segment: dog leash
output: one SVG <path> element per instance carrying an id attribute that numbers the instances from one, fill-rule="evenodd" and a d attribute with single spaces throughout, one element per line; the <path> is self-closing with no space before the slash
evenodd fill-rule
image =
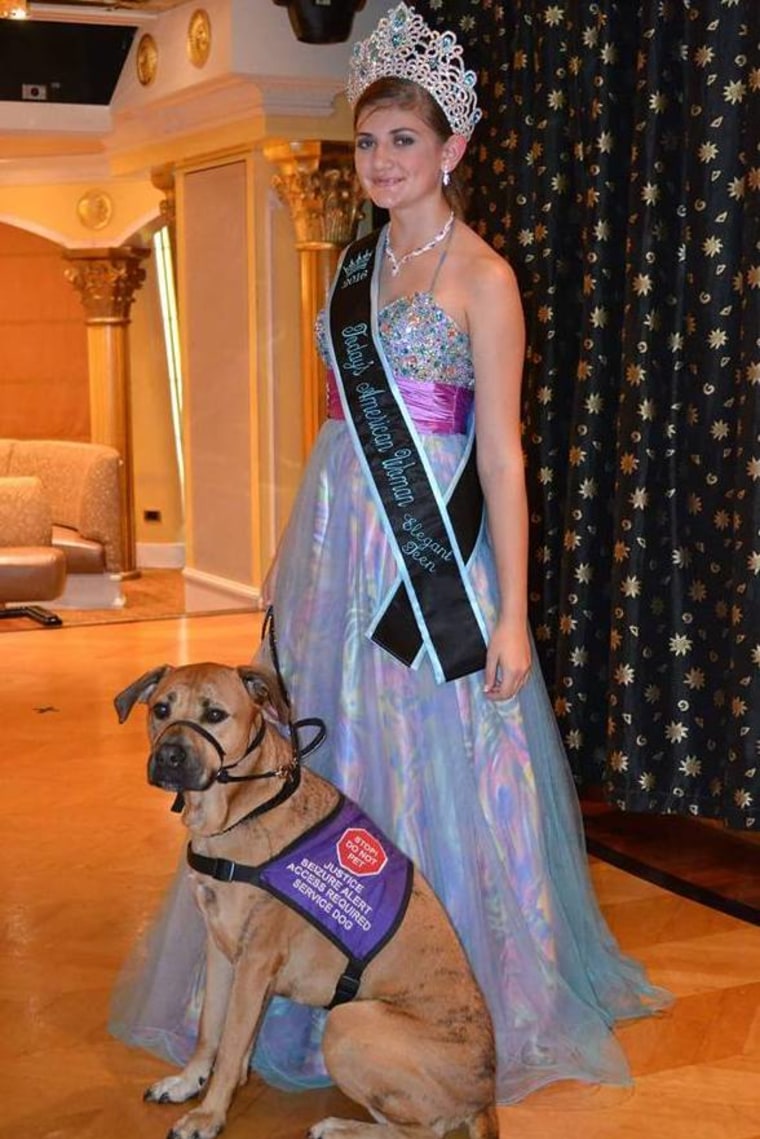
<path id="1" fill-rule="evenodd" d="M 276 636 L 273 605 L 266 609 L 261 636 L 262 642 L 267 639 L 275 673 L 282 698 L 288 710 L 288 723 L 294 760 L 297 765 L 301 760 L 319 747 L 326 737 L 326 725 L 320 717 L 305 718 L 295 721 L 292 717 L 292 703 L 281 670 Z M 312 727 L 317 729 L 315 736 L 304 748 L 300 745 L 299 728 Z"/>

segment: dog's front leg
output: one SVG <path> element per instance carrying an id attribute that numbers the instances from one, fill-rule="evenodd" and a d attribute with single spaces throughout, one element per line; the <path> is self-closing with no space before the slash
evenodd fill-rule
<path id="1" fill-rule="evenodd" d="M 241 1072 L 252 1049 L 261 1019 L 270 995 L 271 973 L 268 962 L 255 955 L 248 957 L 244 956 L 237 962 L 227 1007 L 227 1012 L 212 1074 L 202 1104 L 180 1119 L 169 1133 L 169 1139 L 214 1139 L 224 1128 L 229 1105 L 241 1079 Z"/>
<path id="2" fill-rule="evenodd" d="M 234 968 L 209 935 L 207 945 L 205 989 L 199 1027 L 199 1034 L 195 1051 L 181 1074 L 162 1079 L 147 1089 L 144 1097 L 146 1101 L 160 1103 L 182 1103 L 198 1095 L 207 1083 L 214 1065 L 225 1021 L 234 974 Z"/>

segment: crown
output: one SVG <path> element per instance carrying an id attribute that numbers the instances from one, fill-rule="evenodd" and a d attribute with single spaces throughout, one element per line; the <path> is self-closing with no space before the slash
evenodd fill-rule
<path id="1" fill-rule="evenodd" d="M 432 30 L 414 8 L 400 2 L 386 14 L 368 37 L 354 46 L 350 60 L 347 96 L 350 105 L 354 106 L 364 91 L 376 80 L 390 77 L 410 80 L 427 90 L 440 106 L 453 132 L 469 139 L 482 114 L 477 105 L 476 73 L 464 67 L 462 48 L 451 31 L 439 32 Z"/>

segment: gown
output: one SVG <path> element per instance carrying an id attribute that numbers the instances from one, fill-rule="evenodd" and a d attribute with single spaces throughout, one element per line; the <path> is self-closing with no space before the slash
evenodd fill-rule
<path id="1" fill-rule="evenodd" d="M 362 806 L 423 871 L 448 911 L 491 1010 L 497 1047 L 497 1100 L 508 1104 L 551 1082 L 569 1079 L 622 1085 L 631 1081 L 626 1059 L 612 1031 L 615 1021 L 656 1012 L 669 1004 L 669 994 L 649 983 L 639 964 L 621 953 L 600 912 L 590 882 L 576 790 L 538 663 L 516 699 L 490 702 L 483 693 L 483 673 L 437 684 L 428 659 L 409 669 L 370 640 L 367 631 L 398 571 L 331 385 L 328 418 L 318 435 L 266 586 L 275 615 L 279 661 L 297 717 L 321 717 L 327 726 L 327 741 L 305 761 Z M 378 314 L 380 338 L 437 480 L 445 487 L 456 472 L 467 439 L 463 432 L 475 382 L 468 337 L 436 303 L 432 291 L 395 300 Z M 181 866 L 160 914 L 126 966 L 113 997 L 111 1031 L 124 1040 L 182 1064 L 192 1051 L 203 986 L 203 930 Z M 329 1084 L 318 1046 L 325 1014 L 275 997 L 264 1020 L 251 1064 L 269 1083 L 287 1090 Z M 485 527 L 470 566 L 470 576 L 488 628 L 497 618 L 498 592 L 494 558 Z"/>

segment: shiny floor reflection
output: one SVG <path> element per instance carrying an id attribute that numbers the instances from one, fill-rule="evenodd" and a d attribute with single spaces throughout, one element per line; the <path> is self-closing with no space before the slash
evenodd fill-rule
<path id="1" fill-rule="evenodd" d="M 168 1070 L 166 1065 L 110 1039 L 105 1029 L 110 988 L 131 943 L 147 922 L 174 869 L 183 838 L 167 797 L 146 784 L 144 724 L 137 715 L 120 728 L 112 705 L 113 695 L 141 673 L 159 664 L 213 659 L 236 665 L 249 659 L 258 639 L 258 615 L 242 614 L 3 634 L 0 640 L 3 666 L 2 715 L 5 731 L 3 795 L 5 840 L 0 866 L 0 976 L 2 1117 L 0 1139 L 162 1139 L 183 1109 L 142 1103 L 143 1088 Z M 504 1138 L 553 1139 L 575 1132 L 587 1139 L 638 1139 L 666 1135 L 673 1139 L 760 1139 L 760 929 L 666 892 L 598 862 L 592 867 L 604 910 L 623 947 L 644 960 L 654 980 L 672 989 L 680 1000 L 665 1018 L 626 1025 L 619 1033 L 637 1075 L 634 1088 L 599 1088 L 567 1083 L 549 1088 L 500 1113 Z M 225 1134 L 231 1139 L 262 1133 L 274 1139 L 301 1135 L 325 1113 L 343 1114 L 347 1105 L 337 1092 L 287 1094 L 248 1087 L 238 1093 Z"/>

